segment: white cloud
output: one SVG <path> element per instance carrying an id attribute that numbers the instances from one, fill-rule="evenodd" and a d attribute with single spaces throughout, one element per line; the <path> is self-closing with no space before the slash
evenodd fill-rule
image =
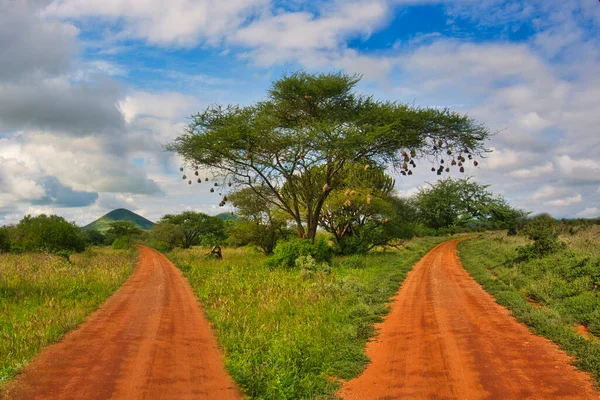
<path id="1" fill-rule="evenodd" d="M 551 206 L 564 207 L 583 203 L 583 196 L 580 194 L 575 195 L 575 196 L 558 199 L 545 202 L 544 204 Z"/>
<path id="2" fill-rule="evenodd" d="M 600 182 L 600 162 L 593 159 L 574 159 L 567 155 L 563 155 L 558 158 L 559 166 L 563 175 L 568 178 L 573 180 L 582 181 Z"/>
<path id="3" fill-rule="evenodd" d="M 550 161 L 545 164 L 532 167 L 525 169 L 521 169 L 510 172 L 509 175 L 513 177 L 520 178 L 535 178 L 552 173 L 554 170 L 554 166 Z"/>
<path id="4" fill-rule="evenodd" d="M 560 194 L 561 191 L 555 187 L 549 185 L 545 185 L 534 193 L 533 195 L 533 199 L 537 200 L 538 199 L 545 199 L 555 197 Z"/>
<path id="5" fill-rule="evenodd" d="M 587 207 L 583 210 L 575 215 L 581 218 L 591 218 L 600 217 L 600 209 L 596 207 Z"/>
<path id="6" fill-rule="evenodd" d="M 123 38 L 134 38 L 143 39 L 153 44 L 192 47 L 204 41 L 215 45 L 221 42 L 226 35 L 240 26 L 263 7 L 268 4 L 268 0 L 230 0 L 226 1 L 212 0 L 173 0 L 166 2 L 162 0 L 88 0 L 84 2 L 77 0 L 54 0 L 44 11 L 43 15 L 47 17 L 71 18 L 101 17 L 114 21 L 125 20 L 125 25 L 119 36 Z"/>
<path id="7" fill-rule="evenodd" d="M 198 100 L 194 97 L 175 92 L 162 92 L 158 93 L 144 92 L 130 92 L 125 98 L 119 102 L 119 108 L 125 119 L 129 123 L 133 122 L 136 118 L 150 117 L 170 120 L 185 117 L 194 112 L 199 110 L 200 106 Z"/>

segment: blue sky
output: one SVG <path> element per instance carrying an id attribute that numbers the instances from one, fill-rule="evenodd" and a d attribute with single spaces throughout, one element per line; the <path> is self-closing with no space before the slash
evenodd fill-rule
<path id="1" fill-rule="evenodd" d="M 476 168 L 466 171 L 515 205 L 531 212 L 549 212 L 558 217 L 600 217 L 600 145 L 598 105 L 600 101 L 600 3 L 592 0 L 555 0 L 330 0 L 325 2 L 253 0 L 84 0 L 0 0 L 0 224 L 18 221 L 25 213 L 56 213 L 83 224 L 116 207 L 126 207 L 155 220 L 168 211 L 191 209 L 214 214 L 224 210 L 217 206 L 218 199 L 196 185 L 190 187 L 181 181 L 178 169 L 182 161 L 161 147 L 181 132 L 189 116 L 214 103 L 248 104 L 263 97 L 271 81 L 285 73 L 302 69 L 312 72 L 339 70 L 364 75 L 357 90 L 381 98 L 423 106 L 448 107 L 466 113 L 498 132 L 487 145 L 495 151 Z M 414 175 L 397 180 L 398 193 L 409 196 L 433 177 L 425 166 Z"/>

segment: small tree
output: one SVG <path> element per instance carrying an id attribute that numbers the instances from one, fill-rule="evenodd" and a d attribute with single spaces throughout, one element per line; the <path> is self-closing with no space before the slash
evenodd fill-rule
<path id="1" fill-rule="evenodd" d="M 89 245 L 94 246 L 98 246 L 102 245 L 106 243 L 106 236 L 99 231 L 94 229 L 85 229 L 83 230 L 82 231 L 82 237 L 85 242 Z"/>
<path id="2" fill-rule="evenodd" d="M 184 239 L 184 232 L 182 228 L 172 223 L 165 221 L 160 221 L 154 225 L 150 232 L 150 236 L 152 244 L 160 248 L 160 250 L 170 250 L 179 245 L 183 245 Z"/>
<path id="3" fill-rule="evenodd" d="M 232 193 L 229 197 L 241 217 L 235 224 L 231 226 L 231 232 L 234 239 L 240 240 L 244 240 L 255 245 L 259 246 L 266 255 L 272 254 L 277 242 L 290 236 L 290 231 L 287 226 L 287 222 L 280 211 L 279 214 L 270 203 L 264 201 L 263 198 L 270 195 L 269 189 L 261 188 L 262 193 L 259 196 L 253 189 L 247 188 Z"/>
<path id="4" fill-rule="evenodd" d="M 171 224 L 179 228 L 182 234 L 180 241 L 182 248 L 188 248 L 195 244 L 199 244 L 205 246 L 212 246 L 225 239 L 224 222 L 219 218 L 207 215 L 203 213 L 188 211 L 175 215 L 168 214 L 162 217 L 161 222 Z"/>
<path id="5" fill-rule="evenodd" d="M 113 244 L 117 239 L 119 243 L 117 247 L 121 248 L 128 247 L 132 240 L 139 239 L 143 234 L 143 230 L 136 225 L 132 222 L 128 221 L 114 221 L 110 223 L 110 227 L 107 231 L 105 237 L 106 237 L 106 241 L 109 245 Z"/>
<path id="6" fill-rule="evenodd" d="M 25 216 L 15 227 L 13 238 L 13 248 L 22 251 L 46 251 L 55 253 L 61 251 L 74 251 L 79 252 L 85 250 L 85 243 L 81 236 L 80 229 L 73 223 L 69 223 L 62 217 L 54 215 L 49 216 L 42 214 L 36 217 L 33 217 L 29 215 Z"/>
<path id="7" fill-rule="evenodd" d="M 436 171 L 439 175 L 453 167 L 463 171 L 468 159 L 485 151 L 482 144 L 489 136 L 488 130 L 467 117 L 451 111 L 434 108 L 417 108 L 393 102 L 384 102 L 352 92 L 360 77 L 338 73 L 314 75 L 299 71 L 274 82 L 266 100 L 249 106 L 214 106 L 194 116 L 186 132 L 166 147 L 181 155 L 193 167 L 206 167 L 222 177 L 222 183 L 251 189 L 265 202 L 287 214 L 295 224 L 298 237 L 314 240 L 324 204 L 333 190 L 339 188 L 345 176 L 345 164 L 354 162 L 359 163 L 366 169 L 391 166 L 404 174 L 412 174 L 419 160 L 424 159 L 438 164 Z"/>
<path id="8" fill-rule="evenodd" d="M 333 235 L 337 243 L 339 251 L 343 254 L 366 252 L 377 246 L 385 246 L 395 239 L 406 239 L 412 237 L 411 230 L 407 223 L 414 213 L 407 201 L 396 198 L 392 193 L 395 183 L 393 179 L 382 170 L 365 171 L 360 165 L 350 163 L 346 167 L 346 178 L 341 188 L 333 191 L 325 203 L 320 223 L 322 227 Z"/>
<path id="9" fill-rule="evenodd" d="M 414 203 L 418 210 L 418 219 L 430 228 L 440 229 L 458 226 L 478 225 L 491 227 L 495 224 L 504 229 L 521 211 L 517 210 L 510 211 L 511 209 L 501 197 L 496 196 L 487 189 L 490 185 L 483 185 L 468 178 L 462 179 L 454 179 L 449 178 L 440 180 L 420 190 L 415 199 Z"/>

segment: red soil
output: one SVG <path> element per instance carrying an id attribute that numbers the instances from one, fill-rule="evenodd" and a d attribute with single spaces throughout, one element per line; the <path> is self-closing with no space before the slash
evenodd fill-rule
<path id="1" fill-rule="evenodd" d="M 576 332 L 585 338 L 589 340 L 597 340 L 597 339 L 584 324 L 576 324 L 574 327 L 575 332 Z"/>
<path id="2" fill-rule="evenodd" d="M 519 323 L 468 275 L 457 258 L 456 246 L 459 240 L 454 240 L 439 245 L 421 260 L 410 273 L 394 300 L 391 312 L 380 326 L 380 333 L 376 340 L 368 344 L 367 353 L 372 361 L 361 376 L 346 383 L 339 393 L 346 399 L 576 399 L 599 399 L 600 394 L 593 389 L 589 376 L 570 365 L 571 359 L 555 345 L 546 339 L 533 334 L 523 325 Z"/>
<path id="3" fill-rule="evenodd" d="M 78 329 L 70 333 L 60 342 L 45 349 L 24 371 L 16 380 L 6 386 L 3 397 L 13 399 L 241 399 L 242 395 L 224 368 L 223 358 L 212 332 L 188 283 L 170 261 L 153 249 L 139 246 L 140 261 L 133 275 L 111 298 Z"/>

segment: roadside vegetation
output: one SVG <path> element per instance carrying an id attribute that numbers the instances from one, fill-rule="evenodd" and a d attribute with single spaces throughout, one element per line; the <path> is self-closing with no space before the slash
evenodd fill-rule
<path id="1" fill-rule="evenodd" d="M 465 268 L 499 303 L 511 310 L 517 319 L 526 324 L 536 333 L 550 339 L 574 357 L 576 365 L 582 370 L 590 372 L 600 385 L 600 226 L 593 221 L 556 221 L 545 214 L 531 219 L 524 223 L 519 236 L 508 236 L 504 233 L 484 234 L 475 239 L 463 242 L 459 245 L 460 257 Z"/>
<path id="2" fill-rule="evenodd" d="M 137 252 L 133 249 L 117 251 L 107 248 L 89 248 L 83 252 L 71 255 L 70 261 L 63 257 L 46 253 L 0 254 L 0 386 L 15 375 L 23 367 L 44 347 L 60 340 L 64 334 L 78 326 L 89 314 L 97 309 L 129 276 L 137 263 Z"/>
<path id="3" fill-rule="evenodd" d="M 246 393 L 254 398 L 272 399 L 293 398 L 329 398 L 339 387 L 338 379 L 349 379 L 360 374 L 368 361 L 364 351 L 367 340 L 375 334 L 374 326 L 388 311 L 388 303 L 414 264 L 445 237 L 410 240 L 402 248 L 385 251 L 373 251 L 367 254 L 334 258 L 330 264 L 310 255 L 296 258 L 293 267 L 270 267 L 261 251 L 248 247 L 224 250 L 224 261 L 205 258 L 206 248 L 176 249 L 168 255 L 183 272 L 193 288 L 215 330 L 218 340 L 225 350 L 227 368 Z"/>

